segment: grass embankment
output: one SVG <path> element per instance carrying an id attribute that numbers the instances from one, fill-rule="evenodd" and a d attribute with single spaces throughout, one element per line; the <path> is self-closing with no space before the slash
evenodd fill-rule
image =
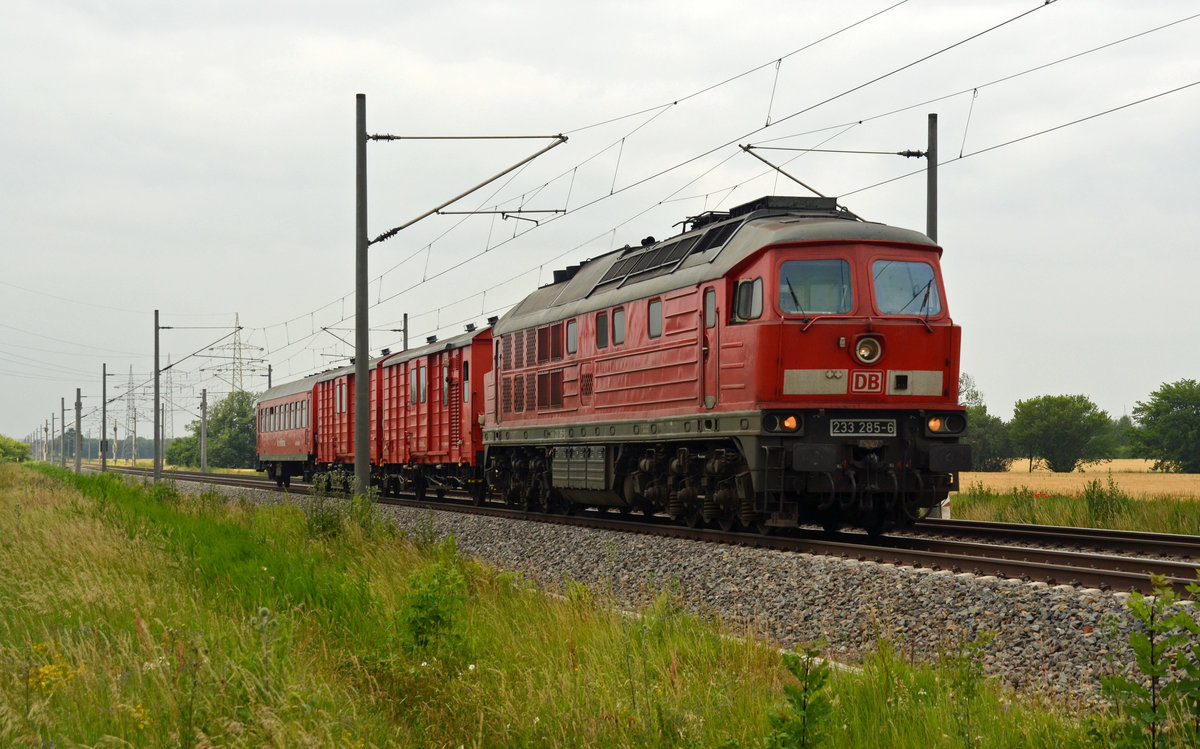
<path id="1" fill-rule="evenodd" d="M 964 490 L 950 498 L 953 518 L 1081 527 L 1089 527 L 1200 535 L 1200 475 L 1155 473 L 1149 471 L 1149 461 L 1115 460 L 1069 473 L 1052 473 L 1045 470 L 1025 471 L 1025 464 L 1017 464 L 1008 472 L 962 474 L 959 479 Z"/>
<path id="2" fill-rule="evenodd" d="M 1013 700 L 981 677 L 974 647 L 949 648 L 941 665 L 912 666 L 885 644 L 860 673 L 828 672 L 811 661 L 791 659 L 760 643 L 728 636 L 682 611 L 669 595 L 636 618 L 616 612 L 606 597 L 569 582 L 565 599 L 548 597 L 519 578 L 457 556 L 452 540 L 435 542 L 430 531 L 410 538 L 378 519 L 369 503 L 319 499 L 300 505 L 251 506 L 129 485 L 114 475 L 83 476 L 0 464 L 0 746 L 798 746 L 822 733 L 838 746 L 1086 746 L 1088 727 L 1112 725 L 1105 718 L 1065 717 Z"/>

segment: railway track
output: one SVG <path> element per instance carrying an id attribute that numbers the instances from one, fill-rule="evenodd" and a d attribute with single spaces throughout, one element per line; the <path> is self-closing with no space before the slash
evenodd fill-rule
<path id="1" fill-rule="evenodd" d="M 450 497 L 437 501 L 388 497 L 379 499 L 381 504 L 425 508 L 603 529 L 619 532 L 649 534 L 706 542 L 830 556 L 850 560 L 928 569 L 950 573 L 1016 579 L 1032 582 L 1097 588 L 1105 590 L 1150 592 L 1150 575 L 1162 576 L 1181 596 L 1190 597 L 1185 586 L 1197 582 L 1200 566 L 1191 560 L 1200 558 L 1200 537 L 1094 529 L 946 520 L 924 520 L 914 528 L 919 533 L 901 533 L 875 537 L 853 532 L 828 533 L 820 530 L 802 528 L 782 536 L 679 526 L 662 517 L 620 516 L 616 512 L 588 511 L 568 515 L 519 510 L 495 504 L 475 506 L 467 499 Z M 198 481 L 242 488 L 276 490 L 272 482 L 259 477 L 191 472 L 170 472 L 163 475 L 178 481 Z M 293 494 L 308 494 L 308 486 L 296 483 L 288 489 Z M 146 469 L 117 468 L 120 472 L 144 475 L 150 472 Z"/>

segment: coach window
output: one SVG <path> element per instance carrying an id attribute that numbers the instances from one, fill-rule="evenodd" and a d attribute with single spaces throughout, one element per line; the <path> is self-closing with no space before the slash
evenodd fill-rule
<path id="1" fill-rule="evenodd" d="M 619 345 L 624 343 L 625 339 L 625 310 L 622 308 L 613 309 L 613 332 L 612 339 L 614 345 Z"/>
<path id="2" fill-rule="evenodd" d="M 648 309 L 648 334 L 650 338 L 655 338 L 660 336 L 662 332 L 662 303 L 661 299 L 654 299 L 649 302 Z"/>
<path id="3" fill-rule="evenodd" d="M 596 319 L 596 344 L 598 349 L 605 349 L 608 345 L 608 317 L 607 312 L 598 312 Z"/>
<path id="4" fill-rule="evenodd" d="M 717 320 L 716 297 L 715 289 L 710 288 L 705 291 L 704 298 L 704 328 L 711 329 L 715 327 Z"/>
<path id="5" fill-rule="evenodd" d="M 571 320 L 567 322 L 566 331 L 566 350 L 567 354 L 573 354 L 577 353 L 578 347 L 578 329 L 576 320 Z"/>
<path id="6" fill-rule="evenodd" d="M 763 310 L 763 279 L 761 277 L 751 280 L 742 280 L 738 282 L 735 301 L 735 321 L 745 321 L 761 317 Z"/>

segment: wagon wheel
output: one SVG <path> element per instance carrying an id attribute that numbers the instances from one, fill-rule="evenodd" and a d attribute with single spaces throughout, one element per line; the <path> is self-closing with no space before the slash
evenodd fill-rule
<path id="1" fill-rule="evenodd" d="M 486 492 L 486 485 L 481 481 L 472 485 L 470 493 L 472 502 L 474 506 L 480 506 L 484 503 Z"/>

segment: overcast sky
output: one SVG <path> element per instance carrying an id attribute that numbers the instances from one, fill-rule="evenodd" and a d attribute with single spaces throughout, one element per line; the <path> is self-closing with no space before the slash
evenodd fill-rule
<path id="1" fill-rule="evenodd" d="M 229 391 L 235 342 L 241 342 L 245 389 L 264 390 L 268 362 L 276 384 L 346 362 L 353 343 L 355 94 L 366 94 L 368 132 L 409 136 L 566 134 L 569 141 L 449 210 L 555 209 L 520 220 L 494 214 L 431 216 L 370 249 L 372 349 L 399 348 L 401 316 L 408 312 L 413 343 L 501 313 L 560 268 L 648 236 L 667 237 L 684 217 L 774 194 L 808 194 L 739 149 L 737 144 L 891 152 L 926 148 L 927 114 L 939 114 L 939 226 L 950 313 L 963 328 L 962 369 L 973 376 L 991 412 L 1008 419 L 1015 401 L 1045 394 L 1085 394 L 1117 418 L 1163 383 L 1200 376 L 1197 282 L 1200 277 L 1200 17 L 1200 3 L 1057 0 L 786 2 L 459 2 L 197 2 L 6 0 L 0 52 L 0 433 L 24 440 L 82 387 L 85 414 L 99 409 L 103 362 L 109 370 L 109 418 L 124 439 L 128 403 L 137 404 L 141 434 L 149 435 L 154 309 L 161 309 L 163 362 L 188 358 L 172 370 L 172 433 L 180 437 L 197 412 L 202 387 L 216 400 Z M 543 140 L 372 142 L 368 148 L 370 237 L 409 221 L 551 143 Z M 925 161 L 894 156 L 760 151 L 795 176 L 869 220 L 925 230 Z"/>

